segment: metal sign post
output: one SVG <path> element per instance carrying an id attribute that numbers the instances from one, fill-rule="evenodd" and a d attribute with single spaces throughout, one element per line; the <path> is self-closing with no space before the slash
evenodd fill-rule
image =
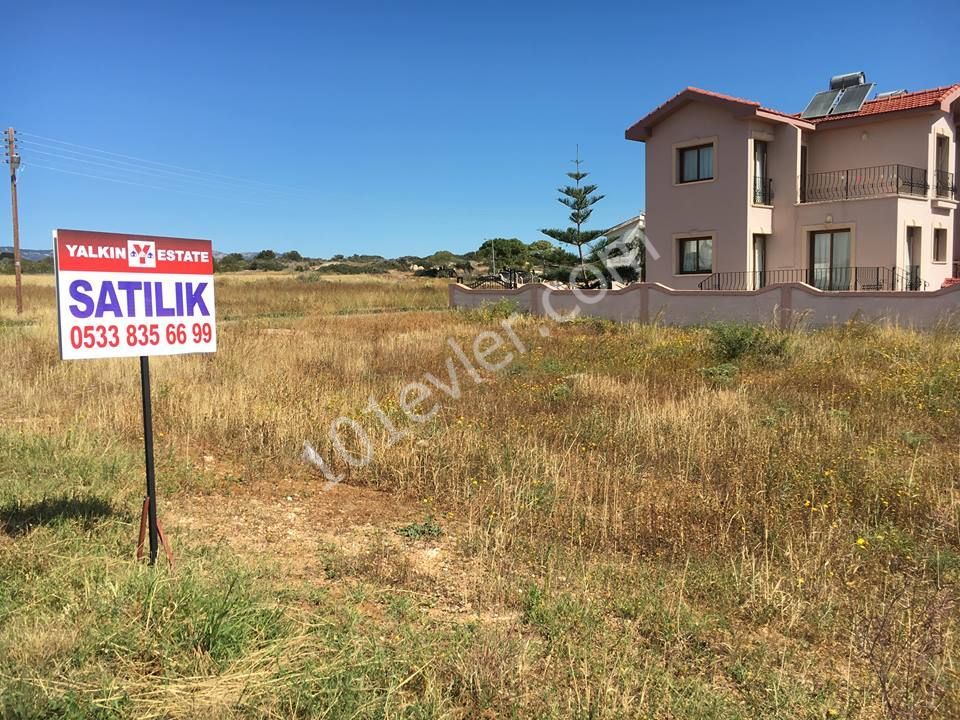
<path id="1" fill-rule="evenodd" d="M 146 503 L 148 523 L 149 547 L 149 565 L 155 564 L 159 548 L 156 489 L 154 459 L 151 396 L 149 366 L 149 356 L 140 356 L 141 387 L 144 433 L 144 446 L 146 477 Z"/>

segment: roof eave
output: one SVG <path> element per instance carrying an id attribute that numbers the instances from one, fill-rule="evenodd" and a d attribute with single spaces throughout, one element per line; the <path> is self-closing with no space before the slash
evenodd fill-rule
<path id="1" fill-rule="evenodd" d="M 719 97 L 695 88 L 686 88 L 630 127 L 625 132 L 625 139 L 634 141 L 645 142 L 652 136 L 654 126 L 692 102 L 704 102 L 728 108 L 737 119 L 751 119 L 758 118 L 770 121 L 783 123 L 810 130 L 814 129 L 813 125 L 803 120 L 764 109 L 757 103 L 725 97 Z"/>
<path id="2" fill-rule="evenodd" d="M 640 142 L 645 142 L 652 136 L 652 127 L 644 125 L 641 121 L 628 128 L 624 133 L 625 139 Z"/>
<path id="3" fill-rule="evenodd" d="M 653 127 L 660 122 L 692 102 L 697 101 L 727 107 L 733 106 L 746 109 L 751 113 L 758 108 L 759 104 L 736 100 L 731 98 L 719 97 L 697 88 L 688 87 L 675 95 L 626 130 L 625 139 L 644 142 L 652 136 Z"/>
<path id="4" fill-rule="evenodd" d="M 847 127 L 885 121 L 909 116 L 929 114 L 939 111 L 939 103 L 916 108 L 909 108 L 865 115 L 852 115 L 848 117 L 828 120 L 816 123 L 815 130 L 822 130 Z"/>
<path id="5" fill-rule="evenodd" d="M 626 228 L 633 224 L 637 223 L 646 217 L 644 213 L 640 213 L 639 215 L 632 217 L 613 226 L 604 231 L 605 235 L 609 234 L 618 230 Z"/>
<path id="6" fill-rule="evenodd" d="M 802 129 L 811 130 L 815 129 L 815 125 L 801 118 L 797 118 L 783 115 L 778 113 L 773 113 L 761 108 L 756 113 L 756 117 L 763 119 L 785 123 Z"/>
<path id="7" fill-rule="evenodd" d="M 957 85 L 953 90 L 945 95 L 940 103 L 943 112 L 950 112 L 952 107 L 960 98 L 960 85 Z M 956 110 L 960 111 L 960 104 Z"/>

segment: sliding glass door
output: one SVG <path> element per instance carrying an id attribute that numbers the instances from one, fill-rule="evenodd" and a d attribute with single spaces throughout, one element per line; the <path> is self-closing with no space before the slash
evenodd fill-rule
<path id="1" fill-rule="evenodd" d="M 811 232 L 811 241 L 810 284 L 822 290 L 850 290 L 851 274 L 851 259 L 850 230 Z"/>

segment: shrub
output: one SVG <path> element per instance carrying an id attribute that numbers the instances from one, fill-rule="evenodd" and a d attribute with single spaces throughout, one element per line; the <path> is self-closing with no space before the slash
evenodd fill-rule
<path id="1" fill-rule="evenodd" d="M 718 386 L 725 386 L 730 384 L 737 376 L 739 372 L 739 368 L 734 363 L 724 363 L 716 366 L 705 368 L 701 371 L 706 380 Z"/>
<path id="2" fill-rule="evenodd" d="M 398 535 L 414 540 L 439 537 L 443 534 L 442 529 L 432 516 L 428 516 L 422 523 L 413 523 L 400 528 L 396 531 Z"/>
<path id="3" fill-rule="evenodd" d="M 396 262 L 385 260 L 361 264 L 355 264 L 351 262 L 336 262 L 322 266 L 318 271 L 322 274 L 352 275 L 367 274 L 384 274 L 396 269 L 400 269 Z"/>
<path id="4" fill-rule="evenodd" d="M 552 402 L 563 402 L 569 399 L 572 395 L 572 388 L 565 383 L 560 382 L 552 387 L 549 392 L 549 397 Z"/>
<path id="5" fill-rule="evenodd" d="M 520 310 L 519 304 L 513 300 L 508 298 L 504 298 L 494 303 L 483 303 L 480 307 L 467 312 L 470 317 L 483 322 L 489 322 L 509 318 Z"/>
<path id="6" fill-rule="evenodd" d="M 258 259 L 251 260 L 248 266 L 250 270 L 275 271 L 283 270 L 285 267 L 280 261 L 270 258 Z"/>
<path id="7" fill-rule="evenodd" d="M 762 359 L 782 357 L 786 353 L 788 338 L 785 334 L 761 326 L 735 323 L 719 323 L 711 326 L 709 340 L 712 353 L 719 361 L 726 363 L 747 357 Z"/>
<path id="8" fill-rule="evenodd" d="M 554 281 L 566 283 L 569 282 L 576 271 L 573 266 L 564 266 L 562 267 L 557 267 L 549 268 L 544 272 L 542 276 L 544 280 Z"/>
<path id="9" fill-rule="evenodd" d="M 247 269 L 248 265 L 242 254 L 238 253 L 230 253 L 220 258 L 214 260 L 214 267 L 215 273 L 236 272 Z"/>
<path id="10" fill-rule="evenodd" d="M 21 259 L 21 273 L 25 275 L 32 274 L 38 274 L 53 273 L 54 269 L 52 256 L 38 260 Z M 12 254 L 8 257 L 0 257 L 0 274 L 11 275 L 15 274 L 15 266 L 12 258 Z M 1 255 L 6 256 L 7 252 Z"/>

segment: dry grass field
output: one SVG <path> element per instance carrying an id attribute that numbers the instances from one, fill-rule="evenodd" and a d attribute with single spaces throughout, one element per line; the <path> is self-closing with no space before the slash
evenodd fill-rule
<path id="1" fill-rule="evenodd" d="M 11 279 L 0 280 L 0 716 L 4 718 L 811 718 L 960 718 L 958 630 L 960 563 L 960 337 L 954 327 L 927 334 L 855 324 L 814 332 L 724 327 L 681 329 L 579 321 L 560 325 L 520 317 L 505 329 L 506 305 L 468 313 L 448 310 L 445 284 L 433 280 L 272 276 L 218 277 L 219 351 L 215 354 L 152 361 L 160 517 L 172 539 L 177 563 L 149 569 L 133 557 L 144 479 L 137 361 L 58 361 L 52 278 L 27 277 L 24 317 L 15 317 Z M 494 336 L 506 342 L 470 372 L 455 350 L 494 347 Z M 433 391 L 415 410 L 430 419 L 416 422 L 403 386 L 414 381 Z M 337 485 L 301 458 L 305 441 L 314 448 Z"/>

